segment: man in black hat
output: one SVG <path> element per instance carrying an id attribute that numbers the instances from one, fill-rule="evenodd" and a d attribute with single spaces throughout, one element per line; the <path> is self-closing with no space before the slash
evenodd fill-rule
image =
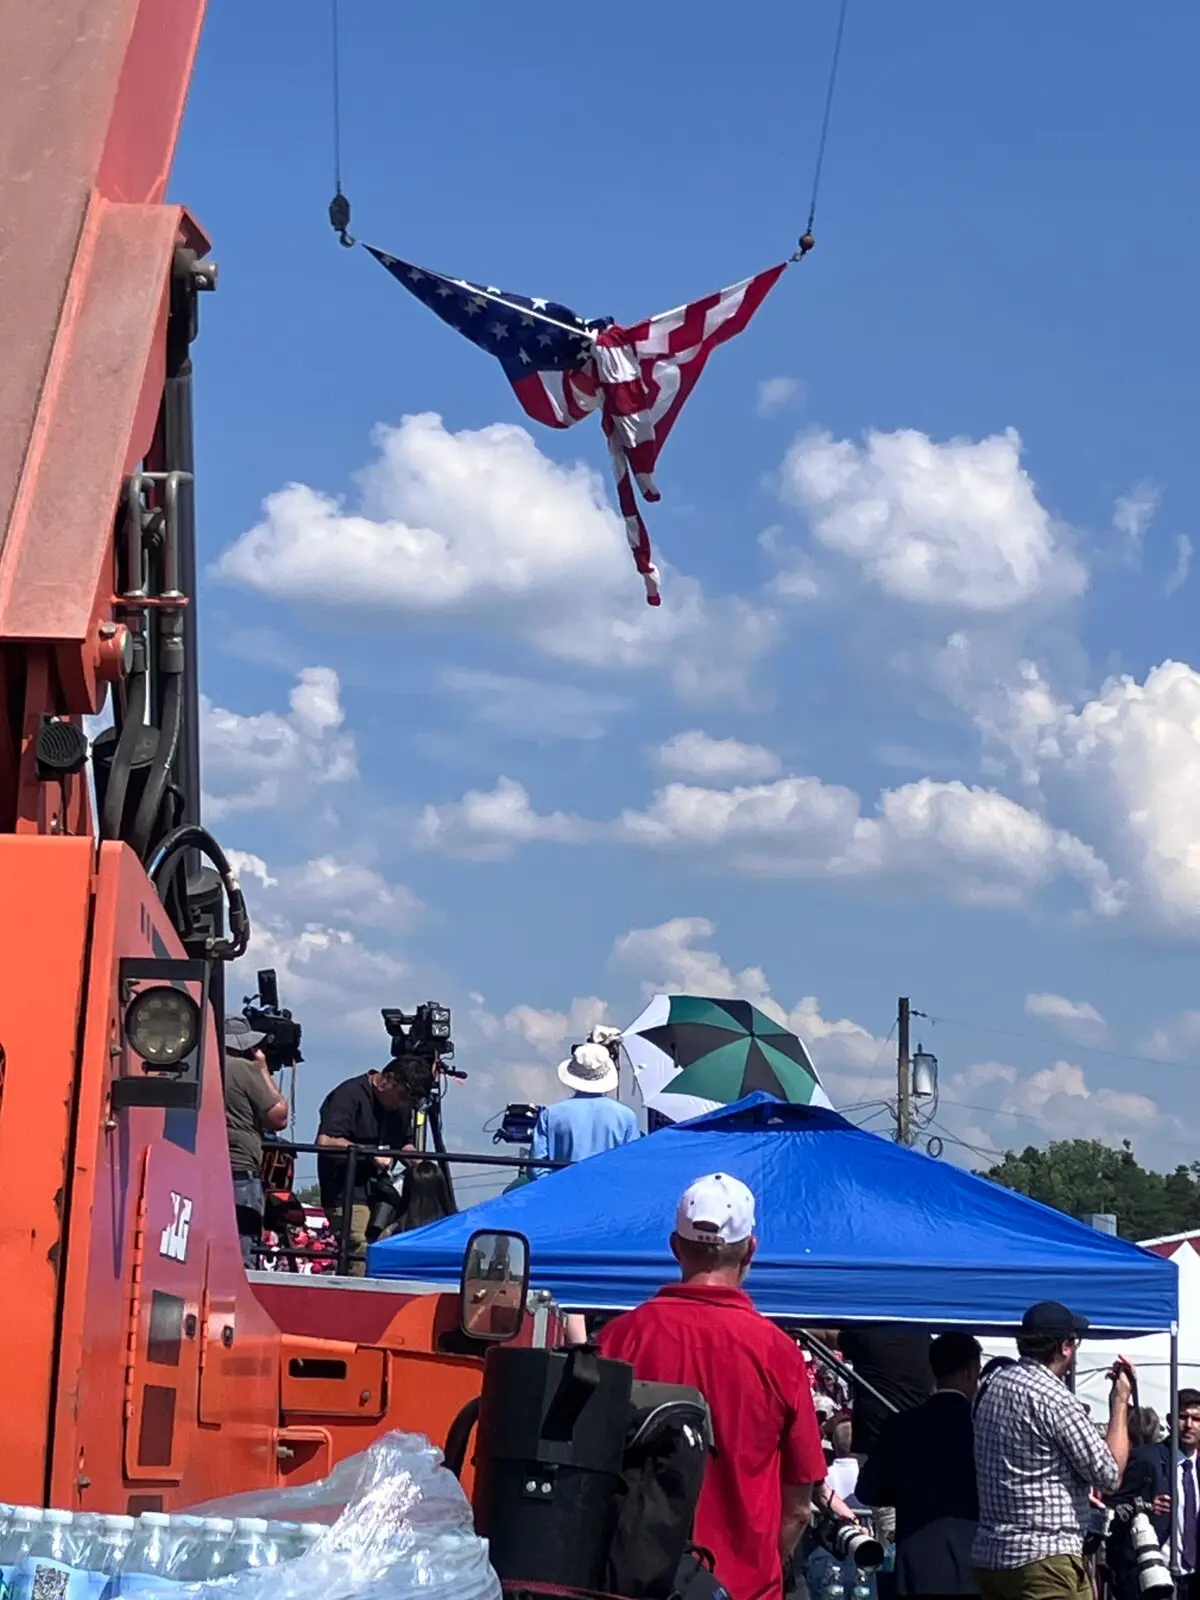
<path id="1" fill-rule="evenodd" d="M 249 1268 L 256 1266 L 256 1250 L 262 1235 L 264 1195 L 261 1173 L 264 1133 L 282 1131 L 287 1125 L 289 1113 L 288 1102 L 277 1090 L 261 1047 L 266 1035 L 253 1029 L 244 1016 L 236 1014 L 226 1018 L 224 1033 L 224 1089 L 227 1131 L 239 1236 L 244 1264 Z"/>
<path id="2" fill-rule="evenodd" d="M 1021 1360 L 993 1371 L 981 1384 L 975 1411 L 975 1449 L 980 1517 L 972 1554 L 983 1600 L 1091 1600 L 1093 1591 L 1082 1554 L 1091 1491 L 1113 1492 L 1119 1482 L 1129 1457 L 1128 1413 L 1132 1370 L 1120 1362 L 1111 1371 L 1110 1415 L 1104 1440 L 1099 1436 L 1082 1404 L 1064 1382 L 1089 1323 L 1058 1302 L 1041 1302 L 1026 1311 L 1016 1343 Z"/>

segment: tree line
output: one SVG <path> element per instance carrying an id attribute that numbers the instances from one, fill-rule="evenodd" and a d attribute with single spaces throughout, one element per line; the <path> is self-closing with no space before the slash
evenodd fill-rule
<path id="1" fill-rule="evenodd" d="M 984 1174 L 991 1180 L 1079 1219 L 1091 1213 L 1116 1214 L 1119 1235 L 1134 1241 L 1200 1229 L 1200 1161 L 1178 1166 L 1171 1173 L 1158 1173 L 1140 1166 L 1127 1139 L 1116 1149 L 1095 1140 L 1074 1139 L 1008 1153 Z"/>

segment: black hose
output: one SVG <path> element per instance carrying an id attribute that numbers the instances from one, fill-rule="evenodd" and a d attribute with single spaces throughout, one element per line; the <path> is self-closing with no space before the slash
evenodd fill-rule
<path id="1" fill-rule="evenodd" d="M 227 857 L 213 836 L 200 824 L 187 823 L 173 829 L 156 847 L 147 869 L 150 880 L 159 890 L 160 880 L 167 876 L 160 895 L 168 890 L 180 857 L 189 849 L 196 849 L 210 860 L 220 876 L 228 902 L 230 939 L 207 939 L 206 955 L 219 960 L 235 960 L 245 953 L 250 940 L 251 926 L 245 899 L 234 871 Z"/>
<path id="2" fill-rule="evenodd" d="M 149 676 L 143 666 L 130 675 L 123 722 L 109 771 L 100 829 L 102 839 L 122 839 L 125 806 L 138 740 L 144 728 Z"/>
<path id="3" fill-rule="evenodd" d="M 480 1409 L 480 1399 L 476 1397 L 465 1404 L 453 1421 L 448 1432 L 444 1452 L 444 1465 L 456 1478 L 460 1478 L 471 1433 L 477 1422 Z"/>
<path id="4" fill-rule="evenodd" d="M 164 686 L 160 729 L 154 756 L 148 771 L 136 814 L 127 841 L 139 857 L 144 860 L 153 847 L 153 834 L 179 744 L 183 717 L 182 676 L 176 672 L 167 676 Z"/>

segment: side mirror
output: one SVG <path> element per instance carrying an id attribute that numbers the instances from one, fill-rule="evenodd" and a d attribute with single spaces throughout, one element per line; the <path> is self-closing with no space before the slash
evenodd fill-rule
<path id="1" fill-rule="evenodd" d="M 526 1311 L 530 1266 L 528 1241 L 519 1233 L 477 1232 L 470 1239 L 466 1248 L 460 1294 L 460 1324 L 462 1332 L 471 1339 L 498 1342 L 511 1340 L 521 1331 Z"/>

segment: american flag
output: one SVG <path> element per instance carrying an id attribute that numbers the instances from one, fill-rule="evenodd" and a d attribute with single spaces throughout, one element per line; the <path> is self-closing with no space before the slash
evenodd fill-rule
<path id="1" fill-rule="evenodd" d="M 446 277 L 367 246 L 368 250 L 397 280 L 452 327 L 499 361 L 525 412 L 536 421 L 555 428 L 568 428 L 592 412 L 600 410 L 628 540 L 650 604 L 659 605 L 659 578 L 633 487 L 650 503 L 660 498 L 653 478 L 659 452 L 713 349 L 742 331 L 786 267 L 785 262 L 716 294 L 625 328 L 606 321 L 588 322 L 563 305 Z"/>

